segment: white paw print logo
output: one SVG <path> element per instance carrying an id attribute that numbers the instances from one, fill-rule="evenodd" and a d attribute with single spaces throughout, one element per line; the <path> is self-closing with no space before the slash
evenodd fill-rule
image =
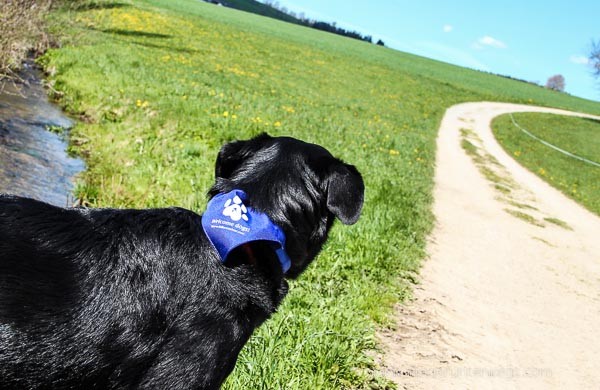
<path id="1" fill-rule="evenodd" d="M 230 217 L 234 221 L 238 221 L 241 219 L 248 222 L 247 210 L 246 206 L 245 206 L 240 198 L 236 195 L 233 199 L 228 199 L 224 205 L 224 209 L 222 215 Z"/>

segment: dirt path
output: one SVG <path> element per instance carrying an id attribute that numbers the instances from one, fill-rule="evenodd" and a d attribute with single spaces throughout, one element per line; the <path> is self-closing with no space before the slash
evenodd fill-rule
<path id="1" fill-rule="evenodd" d="M 400 388 L 413 389 L 594 389 L 600 387 L 600 218 L 586 210 L 518 164 L 499 145 L 491 133 L 490 122 L 493 117 L 510 112 L 548 112 L 567 115 L 580 115 L 559 110 L 520 105 L 484 102 L 461 104 L 448 109 L 443 119 L 438 138 L 434 198 L 434 213 L 437 221 L 429 245 L 430 258 L 425 262 L 421 272 L 421 284 L 416 287 L 413 301 L 398 308 L 398 329 L 380 335 L 386 352 L 383 370 Z M 464 138 L 477 147 L 478 164 L 460 145 Z M 482 167 L 492 171 L 492 175 L 482 175 Z"/>

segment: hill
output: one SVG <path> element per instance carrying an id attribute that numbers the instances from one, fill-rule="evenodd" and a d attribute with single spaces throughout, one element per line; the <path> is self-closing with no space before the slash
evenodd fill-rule
<path id="1" fill-rule="evenodd" d="M 425 251 L 426 238 L 432 226 L 431 202 L 437 128 L 446 108 L 459 102 L 489 100 L 537 104 L 600 114 L 600 104 L 504 78 L 486 74 L 268 18 L 194 0 L 143 0 L 127 3 L 102 3 L 79 11 L 53 14 L 52 23 L 62 36 L 62 47 L 50 50 L 40 61 L 47 71 L 55 96 L 66 110 L 81 120 L 72 132 L 72 149 L 85 156 L 88 168 L 78 186 L 78 196 L 95 207 L 159 207 L 176 205 L 202 212 L 206 204 L 205 194 L 213 180 L 215 155 L 223 142 L 247 138 L 265 131 L 273 135 L 289 135 L 322 145 L 361 170 L 366 182 L 366 202 L 361 222 L 350 228 L 334 229 L 323 253 L 302 277 L 291 284 L 291 291 L 279 312 L 258 331 L 244 350 L 226 389 L 275 388 L 298 389 L 385 388 L 385 383 L 372 369 L 374 362 L 366 352 L 376 347 L 374 327 L 388 324 L 393 304 L 407 297 Z"/>

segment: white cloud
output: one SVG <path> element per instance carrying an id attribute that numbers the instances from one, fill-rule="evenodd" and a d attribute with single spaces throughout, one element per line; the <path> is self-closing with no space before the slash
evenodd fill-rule
<path id="1" fill-rule="evenodd" d="M 583 65 L 588 65 L 590 62 L 589 58 L 585 56 L 581 55 L 573 55 L 570 57 L 570 61 L 573 63 Z"/>
<path id="2" fill-rule="evenodd" d="M 452 31 L 453 30 L 453 26 L 448 24 L 447 24 L 443 26 L 443 31 L 446 33 L 448 33 Z"/>
<path id="3" fill-rule="evenodd" d="M 482 49 L 487 46 L 490 47 L 498 48 L 502 49 L 507 48 L 507 45 L 503 42 L 495 38 L 486 35 L 477 40 L 472 46 L 476 49 Z"/>

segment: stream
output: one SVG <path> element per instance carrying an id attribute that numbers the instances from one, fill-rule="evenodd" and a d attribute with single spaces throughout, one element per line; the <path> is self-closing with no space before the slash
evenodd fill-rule
<path id="1" fill-rule="evenodd" d="M 8 193 L 37 199 L 59 206 L 71 206 L 73 202 L 73 180 L 76 174 L 84 170 L 85 166 L 83 161 L 69 156 L 66 151 L 68 144 L 68 131 L 74 123 L 58 107 L 50 102 L 42 84 L 42 73 L 29 62 L 19 76 L 26 81 L 22 83 L 4 82 L 0 85 L 0 193 Z"/>

